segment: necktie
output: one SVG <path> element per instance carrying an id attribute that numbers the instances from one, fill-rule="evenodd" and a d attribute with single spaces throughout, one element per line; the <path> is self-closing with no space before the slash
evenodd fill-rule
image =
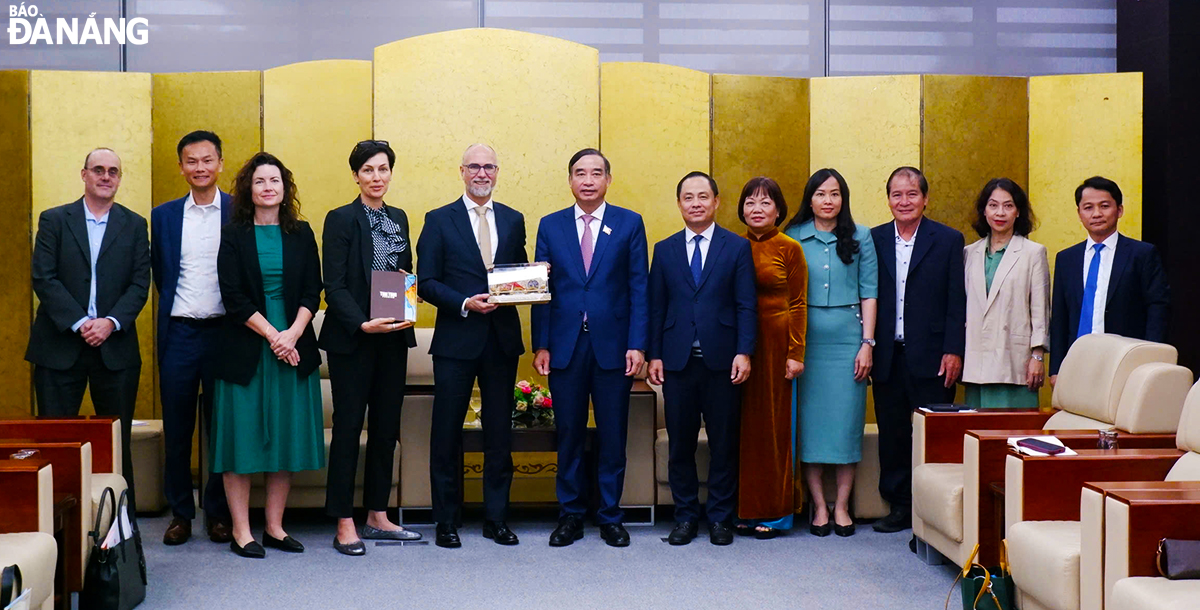
<path id="1" fill-rule="evenodd" d="M 594 246 L 594 239 L 590 224 L 595 218 L 587 213 L 581 216 L 584 223 L 583 231 L 581 241 L 581 251 L 585 274 L 590 273 L 590 266 L 592 261 Z"/>
<path id="2" fill-rule="evenodd" d="M 699 286 L 702 269 L 701 241 L 704 237 L 701 235 L 697 235 L 693 238 L 694 244 L 693 254 L 690 263 L 690 267 L 695 285 Z"/>
<path id="3" fill-rule="evenodd" d="M 1085 283 L 1083 301 L 1078 326 L 1077 337 L 1092 333 L 1094 311 L 1101 257 L 1101 252 L 1104 247 L 1103 242 L 1093 245 L 1094 254 L 1089 265 Z"/>
<path id="4" fill-rule="evenodd" d="M 484 206 L 478 206 L 473 209 L 478 215 L 479 219 L 478 238 L 479 248 L 485 268 L 489 269 L 493 268 L 492 238 L 487 220 L 487 208 Z"/>

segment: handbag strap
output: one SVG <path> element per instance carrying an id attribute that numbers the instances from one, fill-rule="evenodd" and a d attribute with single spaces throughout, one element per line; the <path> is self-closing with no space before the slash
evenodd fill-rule
<path id="1" fill-rule="evenodd" d="M 999 575 L 1002 577 L 1012 574 L 1009 568 L 1008 555 L 1008 551 L 1007 538 L 1001 540 L 999 563 Z"/>
<path id="2" fill-rule="evenodd" d="M 1167 554 L 1166 539 L 1164 538 L 1159 541 L 1156 556 L 1156 566 L 1160 576 L 1169 578 L 1167 572 L 1164 568 L 1164 561 Z"/>
<path id="3" fill-rule="evenodd" d="M 100 538 L 100 527 L 106 501 L 109 500 L 113 507 L 113 515 L 115 518 L 116 512 L 116 505 L 115 492 L 112 487 L 106 487 L 102 493 L 94 523 L 94 528 L 89 532 L 89 536 L 94 539 L 94 547 L 99 547 L 103 544 Z M 112 521 L 110 517 L 109 528 L 112 528 Z"/>
<path id="4" fill-rule="evenodd" d="M 944 606 L 945 610 L 949 610 L 949 604 L 954 592 L 955 588 L 959 581 L 965 579 L 973 566 L 978 565 L 974 560 L 978 553 L 979 549 L 978 542 L 974 547 L 965 564 L 962 570 L 958 572 L 955 579 L 950 588 Z"/>
<path id="5" fill-rule="evenodd" d="M 23 590 L 23 583 L 21 571 L 19 565 L 15 564 L 4 568 L 0 577 L 0 608 L 6 607 L 15 599 L 20 596 Z"/>

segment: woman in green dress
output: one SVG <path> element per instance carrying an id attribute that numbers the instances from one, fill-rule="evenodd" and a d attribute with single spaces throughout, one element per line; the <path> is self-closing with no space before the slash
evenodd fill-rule
<path id="1" fill-rule="evenodd" d="M 1009 178 L 997 178 L 988 182 L 977 199 L 973 227 L 982 239 L 964 248 L 966 307 L 966 349 L 963 367 L 966 404 L 979 408 L 1038 408 L 1038 391 L 1045 379 L 1043 358 L 1049 347 L 1050 285 L 1046 247 L 1025 238 L 1033 230 L 1034 220 L 1029 201 L 1023 189 Z"/>
<path id="2" fill-rule="evenodd" d="M 232 220 L 223 228 L 218 258 L 219 285 L 226 310 L 215 367 L 214 411 L 212 429 L 213 473 L 222 473 L 233 523 L 232 551 L 244 557 L 265 557 L 264 545 L 288 552 L 303 552 L 303 545 L 283 531 L 282 520 L 293 472 L 319 469 L 324 466 L 322 399 L 318 371 L 320 357 L 311 321 L 320 304 L 321 284 L 320 263 L 314 235 L 308 223 L 299 219 L 296 189 L 291 172 L 273 155 L 258 152 L 238 173 L 232 199 Z M 251 535 L 248 520 L 250 474 L 266 474 L 266 525 L 261 546 Z"/>

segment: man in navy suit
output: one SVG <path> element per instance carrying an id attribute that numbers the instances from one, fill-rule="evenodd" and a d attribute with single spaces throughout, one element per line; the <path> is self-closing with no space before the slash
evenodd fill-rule
<path id="1" fill-rule="evenodd" d="M 879 430 L 880 492 L 891 508 L 890 513 L 873 525 L 876 532 L 897 532 L 911 527 L 911 476 L 912 410 L 927 404 L 952 402 L 961 370 L 965 344 L 965 297 L 963 262 L 964 237 L 961 232 L 924 217 L 930 186 L 919 169 L 905 166 L 895 169 L 887 181 L 888 204 L 895 220 L 871 229 L 880 269 L 875 359 L 872 371 L 874 403 Z"/>
<path id="2" fill-rule="evenodd" d="M 595 412 L 599 503 L 596 519 L 603 539 L 611 546 L 626 547 L 631 539 L 622 524 L 620 501 L 624 482 L 629 401 L 632 380 L 643 364 L 646 344 L 647 243 L 641 215 L 605 202 L 605 194 L 612 179 L 610 164 L 600 151 L 590 147 L 577 152 L 569 162 L 569 182 L 576 204 L 542 218 L 538 229 L 535 260 L 551 263 L 549 282 L 553 301 L 532 307 L 532 341 L 535 354 L 534 368 L 549 379 L 557 430 L 558 454 L 557 496 L 561 505 L 559 525 L 550 538 L 550 546 L 566 546 L 583 537 L 583 517 L 587 507 L 588 474 L 583 463 L 590 397 Z"/>
<path id="3" fill-rule="evenodd" d="M 155 207 L 151 213 L 151 267 L 159 301 L 156 333 L 165 448 L 165 495 L 174 516 L 163 537 L 166 545 L 184 544 L 191 536 L 191 522 L 196 512 L 192 490 L 191 457 L 197 410 L 197 395 L 200 389 L 205 430 L 210 428 L 214 377 L 211 364 L 224 311 L 218 282 L 217 261 L 221 229 L 231 216 L 230 196 L 218 190 L 217 181 L 223 167 L 221 139 L 211 131 L 194 131 L 184 136 L 177 145 L 179 168 L 190 188 L 188 195 Z M 209 476 L 203 498 L 209 538 L 224 544 L 231 540 L 230 518 L 221 476 Z"/>
<path id="4" fill-rule="evenodd" d="M 1084 181 L 1074 192 L 1078 215 L 1088 235 L 1088 239 L 1057 253 L 1052 301 L 1050 382 L 1054 384 L 1061 363 L 1073 342 L 1080 336 L 1091 333 L 1107 333 L 1165 343 L 1169 310 L 1169 288 L 1167 278 L 1155 246 L 1118 234 L 1117 225 L 1124 212 L 1122 192 L 1115 182 L 1096 175 Z"/>
<path id="5" fill-rule="evenodd" d="M 655 244 L 649 282 L 650 317 L 648 350 L 650 383 L 663 384 L 664 406 L 669 443 L 669 480 L 675 505 L 676 525 L 667 539 L 671 545 L 686 545 L 697 535 L 700 512 L 695 456 L 702 415 L 710 453 L 707 510 L 712 544 L 730 545 L 736 497 L 740 386 L 749 376 L 757 326 L 755 273 L 750 244 L 747 240 L 717 225 L 714 220 L 719 203 L 717 183 L 707 174 L 695 170 L 684 177 L 677 186 L 677 202 L 687 228 Z"/>
<path id="6" fill-rule="evenodd" d="M 461 498 L 459 465 L 462 453 L 462 428 L 476 378 L 481 392 L 481 420 L 484 437 L 483 491 L 485 510 L 483 535 L 501 545 L 516 545 L 519 541 L 506 522 L 513 467 L 511 452 L 511 415 L 519 355 L 524 353 L 520 320 L 516 307 L 499 307 L 488 303 L 487 271 L 495 265 L 528 262 L 523 214 L 491 199 L 499 169 L 495 151 L 487 145 L 474 144 L 465 151 L 459 170 L 467 191 L 461 198 L 426 214 L 418 245 L 418 295 L 438 309 L 430 352 L 434 363 L 435 393 L 431 426 L 430 467 L 433 518 L 436 523 L 436 545 L 446 548 L 460 548 Z"/>

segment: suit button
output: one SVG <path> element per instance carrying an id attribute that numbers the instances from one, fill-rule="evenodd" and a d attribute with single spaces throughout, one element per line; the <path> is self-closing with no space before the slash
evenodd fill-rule
<path id="1" fill-rule="evenodd" d="M 699 304 L 699 299 L 697 298 L 698 299 L 694 299 L 694 304 Z"/>

